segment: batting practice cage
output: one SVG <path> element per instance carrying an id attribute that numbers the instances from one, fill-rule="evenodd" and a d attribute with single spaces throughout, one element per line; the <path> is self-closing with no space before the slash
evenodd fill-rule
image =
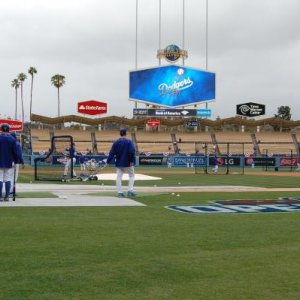
<path id="1" fill-rule="evenodd" d="M 49 148 L 49 151 L 39 157 L 36 157 L 34 160 L 35 180 L 46 181 L 62 181 L 62 179 L 70 179 L 75 177 L 73 170 L 75 164 L 74 159 L 70 159 L 70 148 L 73 144 L 73 137 L 68 135 L 64 136 L 53 136 L 51 140 L 51 148 Z"/>
<path id="2" fill-rule="evenodd" d="M 195 160 L 193 163 L 195 171 L 195 174 L 244 174 L 244 156 L 245 158 L 244 149 L 244 143 L 220 143 L 216 144 L 204 142 L 206 143 L 195 143 Z"/>

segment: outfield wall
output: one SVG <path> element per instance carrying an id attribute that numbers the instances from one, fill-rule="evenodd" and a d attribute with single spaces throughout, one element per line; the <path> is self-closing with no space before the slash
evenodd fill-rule
<path id="1" fill-rule="evenodd" d="M 300 157 L 283 155 L 275 155 L 271 157 L 263 156 L 225 155 L 217 156 L 219 166 L 240 167 L 240 168 L 249 167 L 274 168 L 297 168 L 298 164 L 300 164 Z M 212 167 L 215 165 L 215 156 L 213 155 L 208 156 L 200 155 L 174 155 L 152 154 L 150 155 L 144 155 L 136 156 L 136 166 L 141 166 L 145 167 L 149 166 L 162 167 L 205 167 L 203 166 Z M 43 162 L 42 165 L 47 166 L 63 166 L 65 161 L 64 156 L 62 155 L 53 155 L 50 162 Z M 85 161 L 93 159 L 97 161 L 99 165 L 104 163 L 108 155 L 85 155 Z M 34 166 L 34 159 L 38 157 L 46 157 L 43 155 L 31 155 L 31 165 Z M 75 166 L 79 166 L 79 157 L 77 157 Z M 114 162 L 110 165 L 113 166 Z"/>

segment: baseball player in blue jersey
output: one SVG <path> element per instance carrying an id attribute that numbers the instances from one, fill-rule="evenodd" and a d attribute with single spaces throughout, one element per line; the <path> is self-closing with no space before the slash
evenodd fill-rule
<path id="1" fill-rule="evenodd" d="M 75 143 L 71 143 L 69 148 L 66 149 L 66 161 L 64 171 L 64 176 L 67 176 L 69 168 L 71 167 L 71 163 L 73 160 L 73 176 L 76 177 L 75 165 L 76 161 L 77 149 L 76 151 Z"/>
<path id="2" fill-rule="evenodd" d="M 132 197 L 136 196 L 136 194 L 133 190 L 134 184 L 134 167 L 135 153 L 135 149 L 134 145 L 132 141 L 126 138 L 127 133 L 126 129 L 120 129 L 120 138 L 114 142 L 108 156 L 106 164 L 109 164 L 114 158 L 116 159 L 115 163 L 117 174 L 116 185 L 117 189 L 118 197 L 125 197 L 125 196 L 122 190 L 122 178 L 124 173 L 127 172 L 129 176 L 128 189 L 127 196 Z"/>
<path id="3" fill-rule="evenodd" d="M 3 182 L 5 185 L 5 192 L 4 201 L 9 201 L 9 195 L 11 187 L 11 183 L 14 180 L 13 163 L 16 163 L 18 161 L 17 150 L 17 146 L 16 141 L 9 133 L 10 128 L 8 124 L 1 124 L 0 145 L 0 201 L 2 201 L 2 196 Z"/>

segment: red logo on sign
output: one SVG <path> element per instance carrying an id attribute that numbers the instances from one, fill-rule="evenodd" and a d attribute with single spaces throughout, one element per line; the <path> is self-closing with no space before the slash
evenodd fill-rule
<path id="1" fill-rule="evenodd" d="M 10 127 L 10 131 L 22 131 L 23 129 L 23 122 L 21 121 L 6 119 L 0 119 L 0 124 L 8 124 Z"/>
<path id="2" fill-rule="evenodd" d="M 78 112 L 81 113 L 91 115 L 95 115 L 100 114 L 107 113 L 107 103 L 102 102 L 93 100 L 89 100 L 89 101 L 78 102 L 77 107 Z"/>
<path id="3" fill-rule="evenodd" d="M 155 127 L 160 126 L 160 120 L 156 119 L 152 119 L 147 121 L 147 125 L 150 127 Z"/>

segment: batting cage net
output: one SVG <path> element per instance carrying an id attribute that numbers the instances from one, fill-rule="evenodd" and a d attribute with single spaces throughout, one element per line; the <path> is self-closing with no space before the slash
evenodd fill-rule
<path id="1" fill-rule="evenodd" d="M 70 179 L 75 177 L 76 173 L 74 168 L 75 162 L 75 158 L 72 158 L 72 149 L 76 152 L 72 136 L 66 136 L 56 136 L 52 137 L 51 142 L 51 146 L 48 152 L 44 153 L 40 153 L 40 156 L 35 158 L 34 160 L 35 176 L 35 180 L 46 181 L 62 181 L 62 179 Z"/>
<path id="2" fill-rule="evenodd" d="M 220 143 L 216 144 L 210 143 L 195 143 L 195 161 L 194 166 L 195 170 L 195 174 L 244 174 L 244 143 L 238 143 L 234 144 L 230 143 Z"/>

